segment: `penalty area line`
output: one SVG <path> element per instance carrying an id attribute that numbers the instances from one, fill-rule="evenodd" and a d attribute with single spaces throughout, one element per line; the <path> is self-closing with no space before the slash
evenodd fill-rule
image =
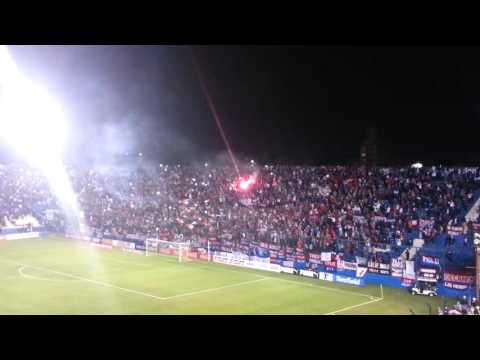
<path id="1" fill-rule="evenodd" d="M 173 299 L 190 296 L 193 296 L 199 294 L 221 290 L 229 288 L 236 287 L 268 280 L 272 279 L 270 278 L 265 278 L 267 277 L 259 279 L 254 280 L 246 281 L 238 283 L 227 285 L 215 288 L 211 288 L 197 291 L 193 292 L 176 295 L 169 297 L 164 298 L 164 300 L 168 300 Z"/>
<path id="2" fill-rule="evenodd" d="M 358 304 L 350 306 L 328 313 L 324 314 L 327 315 L 334 315 L 340 312 L 343 312 L 352 309 L 370 304 L 376 302 L 381 301 L 384 299 L 382 298 L 374 298 L 376 299 L 372 300 Z"/>
<path id="3" fill-rule="evenodd" d="M 87 282 L 105 287 L 112 288 L 139 295 L 152 298 L 159 300 L 165 300 L 166 298 L 158 296 L 144 292 L 126 288 L 115 285 L 108 283 L 95 280 L 63 272 L 41 267 L 34 266 L 13 261 L 7 260 L 2 259 L 1 261 L 18 265 L 18 266 L 27 267 L 56 274 Z"/>
<path id="4" fill-rule="evenodd" d="M 80 279 L 68 280 L 54 279 L 50 279 L 34 276 L 35 275 L 26 274 L 25 275 L 24 270 L 30 267 L 26 265 L 22 265 L 24 266 L 19 267 L 18 272 L 21 277 L 33 280 L 49 281 L 56 282 L 61 282 L 78 280 Z"/>

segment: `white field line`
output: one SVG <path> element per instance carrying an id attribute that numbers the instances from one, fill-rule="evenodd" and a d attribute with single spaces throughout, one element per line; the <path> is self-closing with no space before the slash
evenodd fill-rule
<path id="1" fill-rule="evenodd" d="M 324 314 L 327 315 L 334 315 L 334 314 L 348 310 L 362 306 L 367 305 L 371 303 L 379 301 L 384 300 L 383 287 L 381 283 L 380 285 L 381 297 L 379 298 L 373 298 L 373 300 L 362 303 L 344 308 L 340 309 L 330 313 Z"/>
<path id="2" fill-rule="evenodd" d="M 373 296 L 359 293 L 351 291 L 338 289 L 310 283 L 306 282 L 291 280 L 281 278 L 265 276 L 250 272 L 246 271 L 239 271 L 231 269 L 227 264 L 224 268 L 222 265 L 222 270 L 234 273 L 238 273 L 243 275 L 248 274 L 256 277 L 262 279 L 271 279 L 281 281 L 288 282 L 303 286 L 318 288 L 334 292 L 347 294 L 350 295 L 364 297 L 368 298 L 372 300 L 378 298 Z M 160 258 L 172 259 L 167 255 L 161 254 L 154 254 Z M 179 266 L 185 265 L 185 263 L 177 263 L 172 266 L 173 269 Z M 207 266 L 213 264 L 219 264 L 214 262 L 207 262 Z M 382 299 L 383 297 L 383 287 L 382 289 Z M 195 264 L 197 262 L 191 262 Z"/>
<path id="3" fill-rule="evenodd" d="M 251 280 L 224 286 L 202 290 L 197 291 L 193 292 L 176 295 L 169 297 L 164 298 L 164 300 L 168 300 L 173 299 L 201 294 L 220 290 L 235 287 L 241 286 L 249 284 L 256 283 L 262 281 L 268 280 L 271 278 L 260 278 L 262 279 Z"/>
<path id="4" fill-rule="evenodd" d="M 189 295 L 191 293 L 177 295 L 170 297 L 162 297 L 147 293 L 131 289 L 121 287 L 111 284 L 99 281 L 57 271 L 49 269 L 32 266 L 8 260 L 6 261 L 21 266 L 25 266 L 55 273 L 80 280 L 88 282 L 107 287 L 114 288 L 128 292 L 153 298 L 160 300 L 165 300 Z M 313 284 L 309 283 L 268 276 L 260 277 L 261 275 L 248 272 L 236 271 L 232 269 L 224 269 L 230 272 L 245 274 L 249 274 L 260 278 L 260 279 L 229 285 L 227 285 L 228 287 L 242 285 L 240 284 L 254 282 L 262 280 L 270 279 L 287 282 L 303 286 L 318 288 L 334 292 L 347 294 L 357 296 L 366 297 L 372 300 L 376 300 L 377 298 L 369 295 L 333 288 Z M 200 290 L 201 292 L 218 290 L 216 289 L 206 289 L 204 290 Z M 177 266 L 175 264 L 172 268 Z M 195 291 L 192 295 L 196 293 Z M 383 295 L 383 288 L 382 293 Z"/>
<path id="5" fill-rule="evenodd" d="M 246 274 L 257 277 L 263 279 L 269 279 L 287 282 L 292 283 L 303 286 L 318 288 L 334 292 L 357 296 L 364 297 L 371 299 L 376 299 L 377 297 L 365 294 L 355 292 L 351 291 L 338 289 L 324 286 L 320 285 L 317 285 L 307 282 L 298 281 L 285 279 L 280 277 L 273 277 L 265 276 L 254 273 L 247 271 L 240 271 L 231 269 L 227 264 L 221 267 L 222 271 L 224 271 L 241 274 L 245 275 Z M 218 263 L 212 262 L 207 262 L 207 266 L 212 264 L 223 265 Z M 183 264 L 177 264 L 181 266 Z M 322 281 L 321 279 L 317 281 Z"/>
<path id="6" fill-rule="evenodd" d="M 334 292 L 340 293 L 357 296 L 366 297 L 370 299 L 375 299 L 377 298 L 370 295 L 368 295 L 351 291 L 343 290 L 324 286 L 312 284 L 312 283 L 289 280 L 281 278 L 273 277 L 268 277 L 266 278 L 282 281 L 310 287 L 324 289 L 324 290 L 328 290 Z"/>
<path id="7" fill-rule="evenodd" d="M 165 298 L 144 292 L 139 291 L 118 286 L 108 283 L 95 280 L 82 277 L 75 275 L 46 268 L 38 267 L 20 263 L 12 261 L 6 261 L 15 264 L 19 266 L 28 267 L 61 275 L 75 279 L 80 280 L 91 283 L 106 287 L 112 288 L 135 294 L 157 299 L 158 300 L 164 300 Z M 4 261 L 6 260 L 1 260 Z"/>
<path id="8" fill-rule="evenodd" d="M 355 305 L 350 306 L 325 314 L 326 315 L 334 315 L 340 312 L 346 311 L 352 309 L 362 306 L 363 306 L 376 302 L 381 301 L 384 299 L 382 298 L 374 298 L 376 299 L 372 300 Z"/>
<path id="9" fill-rule="evenodd" d="M 203 293 L 216 291 L 228 288 L 240 286 L 261 281 L 268 280 L 268 278 L 257 279 L 233 284 L 220 287 L 201 290 L 194 292 L 187 293 L 176 295 L 169 297 L 162 297 L 147 293 L 135 290 L 117 286 L 115 285 L 74 275 L 54 270 L 20 263 L 14 261 L 6 260 L 1 260 L 3 261 L 15 264 L 23 268 L 28 267 L 40 270 L 62 275 L 68 277 L 79 280 L 92 283 L 106 287 L 114 288 L 120 290 L 152 298 L 159 300 L 168 300 L 176 298 L 190 296 L 199 294 Z"/>
<path id="10" fill-rule="evenodd" d="M 338 289 L 324 286 L 320 285 L 317 285 L 307 282 L 298 281 L 285 279 L 280 277 L 274 277 L 264 276 L 254 273 L 246 271 L 238 271 L 228 268 L 222 267 L 222 271 L 223 270 L 234 273 L 247 274 L 261 278 L 271 279 L 281 281 L 288 282 L 309 287 L 319 288 L 335 292 L 342 293 L 364 297 L 371 299 L 376 299 L 376 297 L 369 295 L 355 292 L 351 291 Z M 217 264 L 216 262 L 212 264 Z M 321 279 L 317 281 L 322 281 Z"/>
<path id="11" fill-rule="evenodd" d="M 34 276 L 35 275 L 26 274 L 22 271 L 24 270 L 30 266 L 21 266 L 18 270 L 18 272 L 22 278 L 23 277 L 29 279 L 45 281 L 60 282 L 71 281 L 73 280 L 66 280 L 54 279 L 50 279 Z"/>

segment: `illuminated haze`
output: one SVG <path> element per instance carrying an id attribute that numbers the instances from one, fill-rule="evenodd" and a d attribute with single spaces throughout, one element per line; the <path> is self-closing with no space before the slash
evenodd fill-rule
<path id="1" fill-rule="evenodd" d="M 67 139 L 67 123 L 62 108 L 46 90 L 26 77 L 18 68 L 12 58 L 6 46 L 0 46 L 0 133 L 3 141 L 28 162 L 42 171 L 65 214 L 69 225 L 76 230 L 86 231 L 82 214 L 62 160 L 63 147 Z"/>

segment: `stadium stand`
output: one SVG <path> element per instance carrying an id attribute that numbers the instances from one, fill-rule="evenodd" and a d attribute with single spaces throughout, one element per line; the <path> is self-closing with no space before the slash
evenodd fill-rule
<path id="1" fill-rule="evenodd" d="M 294 249 L 304 257 L 304 261 L 294 261 L 293 266 L 311 266 L 310 254 L 332 253 L 332 262 L 359 263 L 358 258 L 367 259 L 368 264 L 388 264 L 388 274 L 392 273 L 391 263 L 396 259 L 415 262 L 415 269 L 421 269 L 424 259 L 431 259 L 441 275 L 444 271 L 458 272 L 474 265 L 473 240 L 479 229 L 475 221 L 465 221 L 468 213 L 471 220 L 480 194 L 480 169 L 439 167 L 417 168 L 395 168 L 268 166 L 259 167 L 248 164 L 240 170 L 246 176 L 255 173 L 256 179 L 250 188 L 244 190 L 233 185 L 239 180 L 234 168 L 218 166 L 190 166 L 146 165 L 130 170 L 108 168 L 101 170 L 69 168 L 71 180 L 88 225 L 97 236 L 119 238 L 133 234 L 167 240 L 181 238 L 200 243 L 206 239 L 217 240 L 219 249 L 241 250 L 242 244 L 265 244 L 275 249 Z M 60 232 L 68 231 L 64 219 L 56 211 L 58 205 L 44 178 L 33 169 L 11 165 L 0 167 L 0 218 L 3 234 L 10 231 L 7 227 L 21 218 L 31 217 L 40 222 L 34 227 Z M 445 288 L 444 294 L 458 296 L 454 289 Z M 331 264 L 324 267 L 325 271 L 339 271 Z M 378 274 L 386 274 L 387 270 L 379 266 Z"/>

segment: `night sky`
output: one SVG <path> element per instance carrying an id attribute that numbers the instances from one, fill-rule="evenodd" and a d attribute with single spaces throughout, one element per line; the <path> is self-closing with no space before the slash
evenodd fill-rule
<path id="1" fill-rule="evenodd" d="M 480 48 L 456 47 L 440 47 L 288 46 L 15 46 L 10 49 L 22 70 L 45 85 L 63 104 L 72 128 L 69 155 L 74 160 L 100 161 L 126 153 L 144 152 L 146 158 L 160 162 L 187 163 L 212 159 L 226 150 L 209 110 L 194 67 L 195 58 L 235 153 L 246 158 L 253 158 L 263 162 L 310 164 L 351 163 L 358 160 L 360 146 L 370 127 L 375 127 L 378 135 L 378 153 L 380 162 L 386 164 L 407 164 L 418 161 L 428 164 L 479 164 L 480 155 L 478 136 L 480 127 Z"/>

